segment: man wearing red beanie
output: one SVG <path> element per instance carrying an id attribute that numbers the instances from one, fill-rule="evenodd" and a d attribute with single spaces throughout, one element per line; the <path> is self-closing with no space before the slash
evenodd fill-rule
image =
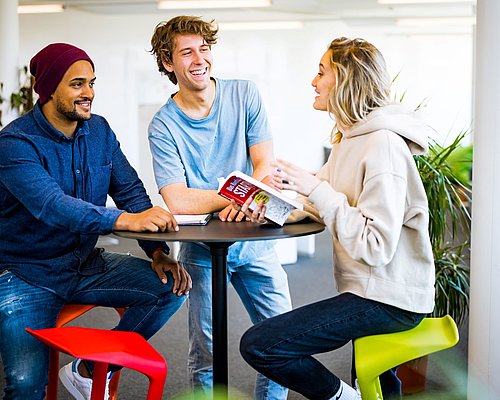
<path id="1" fill-rule="evenodd" d="M 69 44 L 63 43 L 54 43 L 47 46 L 35 55 L 30 62 L 30 72 L 36 79 L 34 87 L 35 92 L 39 94 L 39 101 L 42 106 L 47 103 L 51 96 L 55 91 L 59 83 L 70 66 L 77 61 L 82 60 L 88 61 L 94 72 L 94 66 L 93 62 L 87 54 L 82 50 Z"/>
<path id="2" fill-rule="evenodd" d="M 91 113 L 95 82 L 94 63 L 83 50 L 65 43 L 55 43 L 47 46 L 32 58 L 30 65 L 39 99 L 32 110 L 11 123 L 0 132 L 0 275 L 0 352 L 5 372 L 4 400 L 44 400 L 49 358 L 49 349 L 25 332 L 25 328 L 39 329 L 53 326 L 64 303 L 76 303 L 128 308 L 115 329 L 136 332 L 148 339 L 156 333 L 182 305 L 191 287 L 191 279 L 182 266 L 168 256 L 168 246 L 162 242 L 138 242 L 152 261 L 111 253 L 95 247 L 99 236 L 116 230 L 153 231 L 178 230 L 173 215 L 159 207 L 153 207 L 142 183 L 122 152 L 116 136 L 104 118 Z M 60 370 L 61 381 L 76 399 L 90 399 L 92 365 L 76 360 Z M 108 194 L 118 208 L 106 208 Z"/>

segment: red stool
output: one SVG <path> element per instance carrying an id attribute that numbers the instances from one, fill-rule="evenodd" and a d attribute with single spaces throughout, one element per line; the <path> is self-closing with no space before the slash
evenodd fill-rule
<path id="1" fill-rule="evenodd" d="M 61 351 L 78 358 L 94 362 L 94 370 L 91 400 L 103 400 L 109 364 L 114 364 L 133 369 L 147 376 L 149 380 L 149 387 L 146 400 L 161 400 L 167 374 L 167 365 L 165 360 L 143 337 L 136 333 L 129 332 L 78 327 L 61 327 L 36 330 L 26 329 L 33 336 L 51 348 L 51 352 L 56 351 Z"/>
<path id="2" fill-rule="evenodd" d="M 58 384 L 59 380 L 58 376 L 59 366 L 59 352 L 53 348 L 50 355 L 46 400 L 57 400 Z M 58 328 L 63 326 L 89 311 L 97 306 L 93 305 L 73 304 L 67 304 L 63 306 L 56 322 L 55 327 Z M 120 370 L 119 372 L 114 373 L 109 386 L 109 400 L 116 400 L 116 396 L 120 374 Z M 127 308 L 115 308 L 115 309 L 119 316 L 121 318 L 126 309 Z"/>

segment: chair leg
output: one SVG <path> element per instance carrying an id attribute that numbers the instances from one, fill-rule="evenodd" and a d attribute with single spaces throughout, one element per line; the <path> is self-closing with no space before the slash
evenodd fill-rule
<path id="1" fill-rule="evenodd" d="M 46 391 L 47 393 L 46 400 L 57 400 L 58 388 L 58 383 L 59 379 L 58 374 L 60 365 L 59 364 L 59 352 L 56 350 L 51 350 L 51 354 L 50 358 L 49 367 L 48 383 Z M 66 304 L 63 308 L 54 327 L 61 327 L 96 307 L 95 305 L 70 304 Z M 114 373 L 109 386 L 109 400 L 116 400 L 120 375 L 120 371 Z M 122 308 L 116 307 L 115 309 L 120 319 L 127 310 L 127 308 Z"/>
<path id="2" fill-rule="evenodd" d="M 379 376 L 375 381 L 375 386 L 377 394 L 377 399 L 379 400 L 383 400 L 383 394 L 380 381 L 380 380 Z"/>
<path id="3" fill-rule="evenodd" d="M 92 387 L 91 400 L 102 400 L 104 397 L 108 371 L 108 363 L 94 362 L 94 367 Z"/>
<path id="4" fill-rule="evenodd" d="M 47 389 L 46 400 L 57 400 L 58 391 L 58 387 L 59 357 L 59 351 L 51 348 L 50 353 L 49 363 L 48 382 Z"/>
<path id="5" fill-rule="evenodd" d="M 109 386 L 109 400 L 116 400 L 117 398 L 118 387 L 119 383 L 120 375 L 121 370 L 114 372 L 111 380 Z"/>
<path id="6" fill-rule="evenodd" d="M 163 391 L 165 383 L 166 377 L 162 377 L 154 379 L 148 376 L 150 384 L 149 385 L 147 396 L 146 400 L 161 400 L 163 395 Z"/>
<path id="7" fill-rule="evenodd" d="M 362 400 L 383 400 L 380 384 L 379 378 L 371 379 L 361 379 L 358 375 L 358 384 L 361 392 Z"/>

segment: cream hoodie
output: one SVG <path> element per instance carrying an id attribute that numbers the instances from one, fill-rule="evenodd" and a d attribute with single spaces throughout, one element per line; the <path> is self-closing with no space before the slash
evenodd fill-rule
<path id="1" fill-rule="evenodd" d="M 317 175 L 323 181 L 309 196 L 327 227 L 333 235 L 334 273 L 339 293 L 351 292 L 362 297 L 388 304 L 417 313 L 430 313 L 434 306 L 434 263 L 428 231 L 428 208 L 426 195 L 412 155 L 425 153 L 431 130 L 410 111 L 398 104 L 382 107 L 370 113 L 365 121 L 361 121 L 343 132 L 343 137 L 340 143 L 334 145 L 328 160 Z"/>

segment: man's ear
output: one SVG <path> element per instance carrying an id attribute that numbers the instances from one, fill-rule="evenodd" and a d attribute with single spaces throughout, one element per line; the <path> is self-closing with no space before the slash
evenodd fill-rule
<path id="1" fill-rule="evenodd" d="M 167 61 L 163 60 L 162 63 L 165 69 L 169 72 L 173 72 L 173 68 L 172 64 L 168 63 Z"/>

